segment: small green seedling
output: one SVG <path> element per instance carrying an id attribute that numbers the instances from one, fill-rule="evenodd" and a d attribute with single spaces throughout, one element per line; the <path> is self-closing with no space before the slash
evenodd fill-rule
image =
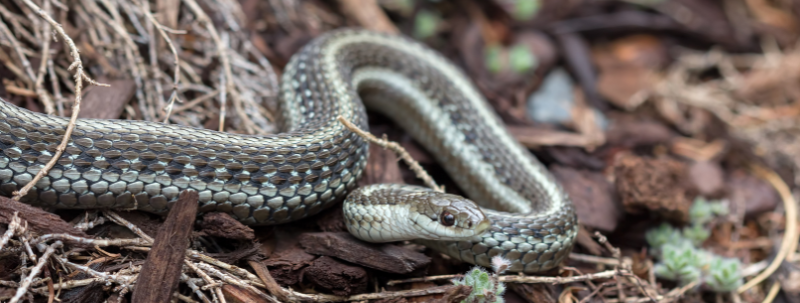
<path id="1" fill-rule="evenodd" d="M 441 22 L 441 17 L 435 13 L 427 10 L 420 10 L 415 17 L 414 32 L 414 36 L 419 39 L 425 39 L 430 37 L 434 35 L 437 31 Z"/>
<path id="2" fill-rule="evenodd" d="M 463 302 L 488 302 L 487 298 L 494 298 L 494 303 L 503 303 L 504 301 L 502 295 L 505 291 L 505 284 L 498 282 L 496 289 L 494 281 L 490 278 L 490 274 L 479 267 L 476 267 L 471 270 L 461 279 L 454 279 L 452 284 L 459 285 L 472 286 L 472 291 L 468 297 Z"/>
<path id="3" fill-rule="evenodd" d="M 695 245 L 701 245 L 704 241 L 710 237 L 710 231 L 701 224 L 694 223 L 689 227 L 685 227 L 682 231 L 683 237 L 691 241 Z"/>
<path id="4" fill-rule="evenodd" d="M 504 303 L 503 297 L 506 287 L 502 282 L 497 281 L 496 277 L 481 268 L 476 266 L 472 269 L 461 279 L 456 279 L 452 280 L 454 285 L 464 285 L 472 287 L 472 293 L 461 303 Z M 499 256 L 492 257 L 492 269 L 498 274 L 507 270 L 511 262 Z"/>
<path id="5" fill-rule="evenodd" d="M 730 258 L 715 257 L 710 264 L 709 273 L 706 277 L 704 282 L 706 283 L 711 290 L 718 292 L 730 292 L 742 285 L 741 264 L 739 260 Z"/>
<path id="6" fill-rule="evenodd" d="M 696 198 L 689 211 L 690 225 L 679 230 L 666 223 L 650 230 L 645 235 L 648 243 L 653 249 L 654 255 L 660 256 L 660 261 L 654 266 L 655 275 L 663 279 L 678 281 L 682 286 L 699 280 L 707 289 L 717 292 L 731 292 L 741 285 L 742 281 L 741 272 L 741 262 L 736 259 L 722 258 L 699 247 L 710 235 L 710 225 L 716 216 L 724 216 L 729 213 L 727 205 L 722 202 L 712 202 L 702 198 Z"/>
<path id="7" fill-rule="evenodd" d="M 648 230 L 645 235 L 646 240 L 651 247 L 657 251 L 667 243 L 674 243 L 678 242 L 681 238 L 680 231 L 676 229 L 667 223 L 663 223 L 656 228 Z"/>

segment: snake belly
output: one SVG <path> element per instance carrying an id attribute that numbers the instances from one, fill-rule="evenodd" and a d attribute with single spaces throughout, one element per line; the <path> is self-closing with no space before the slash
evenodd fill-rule
<path id="1" fill-rule="evenodd" d="M 499 118 L 462 72 L 439 54 L 408 38 L 349 29 L 329 32 L 313 40 L 292 57 L 283 73 L 278 108 L 279 134 L 263 136 L 240 135 L 148 121 L 79 119 L 67 148 L 50 171 L 21 201 L 36 205 L 64 209 L 133 208 L 156 213 L 165 213 L 184 188 L 199 191 L 200 212 L 224 211 L 247 225 L 268 225 L 284 223 L 314 215 L 347 196 L 364 170 L 368 154 L 367 142 L 342 126 L 336 119 L 340 116 L 367 130 L 366 106 L 395 120 L 439 161 L 462 190 L 474 201 L 478 202 L 493 223 L 488 232 L 465 241 L 427 241 L 423 244 L 466 262 L 490 267 L 490 258 L 498 254 L 512 261 L 510 271 L 532 273 L 556 267 L 572 248 L 578 227 L 573 204 L 545 167 L 508 134 Z M 0 193 L 7 196 L 28 183 L 53 156 L 69 122 L 66 118 L 31 112 L 0 101 Z"/>

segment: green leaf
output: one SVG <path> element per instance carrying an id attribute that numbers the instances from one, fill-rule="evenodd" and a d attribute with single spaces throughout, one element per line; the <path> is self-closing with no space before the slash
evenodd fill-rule
<path id="1" fill-rule="evenodd" d="M 654 266 L 654 271 L 657 277 L 659 277 L 668 280 L 677 280 L 677 274 L 669 268 L 664 264 L 660 263 L 656 263 Z"/>
<path id="2" fill-rule="evenodd" d="M 681 237 L 680 232 L 676 229 L 667 223 L 663 223 L 656 228 L 648 230 L 645 235 L 647 243 L 657 251 L 661 249 L 661 247 L 668 243 L 675 243 L 680 241 Z"/>
<path id="3" fill-rule="evenodd" d="M 464 284 L 467 285 L 473 285 L 475 284 L 475 280 L 473 276 L 473 275 L 469 274 L 471 275 L 466 275 L 464 278 Z"/>
<path id="4" fill-rule="evenodd" d="M 489 278 L 489 274 L 485 272 L 483 272 L 478 278 L 478 282 L 477 284 L 478 286 L 487 290 L 492 290 L 493 286 L 493 284 L 490 280 Z"/>
<path id="5" fill-rule="evenodd" d="M 497 73 L 501 71 L 503 67 L 502 49 L 501 45 L 493 44 L 491 45 L 487 45 L 485 49 L 485 63 L 488 70 L 493 73 Z"/>
<path id="6" fill-rule="evenodd" d="M 741 263 L 738 259 L 715 257 L 712 261 L 710 265 L 709 273 L 704 281 L 711 290 L 718 292 L 729 292 L 734 290 L 742 284 L 741 267 Z"/>
<path id="7" fill-rule="evenodd" d="M 505 285 L 501 283 L 498 283 L 496 288 L 491 274 L 479 267 L 475 267 L 464 275 L 462 279 L 453 279 L 452 281 L 454 285 L 467 285 L 472 287 L 472 291 L 468 297 L 463 302 L 486 302 L 486 298 L 488 294 L 494 294 L 494 297 L 498 299 L 494 302 L 504 302 L 502 296 L 506 289 Z"/>
<path id="8" fill-rule="evenodd" d="M 702 197 L 697 197 L 690 208 L 689 213 L 690 221 L 694 224 L 704 224 L 710 221 L 713 217 L 713 213 L 711 207 L 706 199 Z"/>
<path id="9" fill-rule="evenodd" d="M 523 21 L 532 19 L 538 12 L 541 7 L 541 0 L 516 0 L 515 4 L 515 8 L 513 13 L 513 17 L 517 20 Z"/>
<path id="10" fill-rule="evenodd" d="M 724 203 L 720 202 L 716 202 L 714 203 L 710 203 L 710 208 L 712 212 L 713 213 L 717 216 L 724 216 L 729 214 L 729 210 L 728 206 Z"/>
<path id="11" fill-rule="evenodd" d="M 685 285 L 695 281 L 699 280 L 701 275 L 701 271 L 698 267 L 688 266 L 680 269 L 678 276 L 678 280 L 681 285 Z"/>
<path id="12" fill-rule="evenodd" d="M 499 296 L 506 292 L 506 285 L 504 284 L 505 283 L 499 282 L 497 286 L 496 293 Z"/>
<path id="13" fill-rule="evenodd" d="M 702 265 L 705 261 L 707 254 L 703 251 L 696 248 L 686 241 L 678 243 L 671 243 L 665 244 L 662 248 L 662 258 L 661 262 L 656 264 L 654 269 L 657 276 L 664 279 L 678 281 L 682 284 L 687 284 L 700 278 L 702 273 L 701 271 Z"/>
<path id="14" fill-rule="evenodd" d="M 705 240 L 709 238 L 711 232 L 701 224 L 695 223 L 689 227 L 685 227 L 683 230 L 683 235 L 686 239 L 690 240 L 693 244 L 698 245 L 702 244 Z"/>
<path id="15" fill-rule="evenodd" d="M 530 49 L 525 45 L 520 44 L 513 46 L 510 50 L 509 55 L 509 59 L 512 69 L 518 73 L 522 74 L 536 67 L 537 63 L 538 65 L 536 58 Z"/>
<path id="16" fill-rule="evenodd" d="M 433 36 L 436 32 L 442 19 L 438 15 L 430 11 L 426 10 L 420 10 L 415 17 L 414 32 L 414 36 L 419 39 L 425 39 Z"/>

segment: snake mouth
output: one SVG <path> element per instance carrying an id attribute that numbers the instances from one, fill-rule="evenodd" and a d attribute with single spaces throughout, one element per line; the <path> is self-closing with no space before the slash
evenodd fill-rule
<path id="1" fill-rule="evenodd" d="M 487 231 L 491 226 L 491 221 L 487 218 L 486 218 L 480 222 L 474 229 L 476 235 L 481 235 Z"/>

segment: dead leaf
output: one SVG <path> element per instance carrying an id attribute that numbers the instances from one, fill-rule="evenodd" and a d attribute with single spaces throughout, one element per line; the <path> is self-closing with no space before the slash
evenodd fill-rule
<path id="1" fill-rule="evenodd" d="M 622 218 L 623 211 L 615 195 L 613 185 L 607 181 L 601 173 L 575 169 L 556 165 L 550 168 L 551 171 L 556 178 L 564 187 L 575 205 L 579 220 L 582 225 L 590 226 L 605 231 L 610 232 L 615 230 L 618 222 Z"/>

